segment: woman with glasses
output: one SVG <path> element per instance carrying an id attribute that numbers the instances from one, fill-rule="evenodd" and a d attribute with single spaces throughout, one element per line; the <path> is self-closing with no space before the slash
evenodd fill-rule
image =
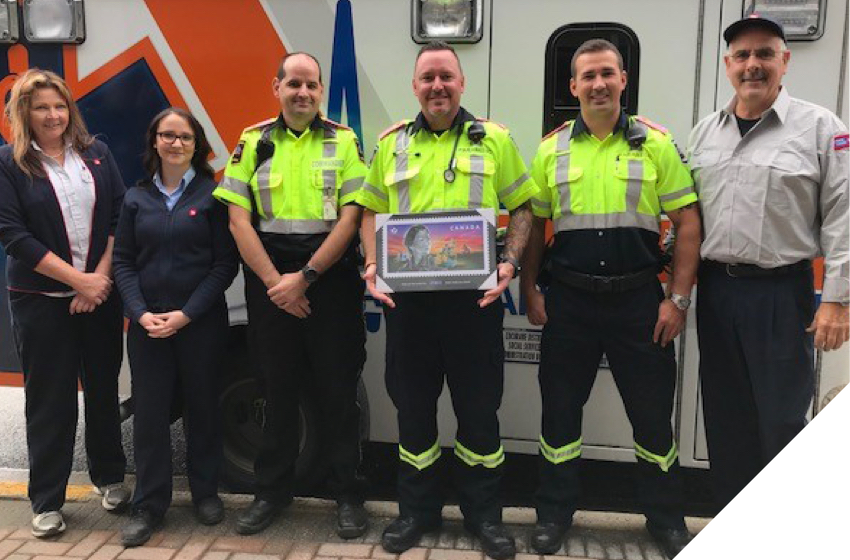
<path id="1" fill-rule="evenodd" d="M 53 72 L 31 69 L 17 77 L 5 109 L 11 130 L 10 143 L 0 147 L 0 242 L 7 253 L 6 270 L 14 339 L 23 372 L 29 465 L 29 495 L 33 508 L 32 535 L 41 538 L 62 533 L 66 526 L 61 510 L 72 465 L 78 410 L 78 379 L 82 387 L 85 406 L 85 442 L 90 478 L 103 497 L 102 504 L 107 510 L 118 511 L 127 505 L 130 495 L 122 483 L 126 464 L 121 442 L 117 383 L 122 357 L 122 323 L 120 297 L 113 293 L 111 276 L 113 235 L 125 187 L 109 148 L 89 134 L 65 82 Z"/>
<path id="2" fill-rule="evenodd" d="M 136 480 L 131 519 L 121 530 L 124 546 L 144 545 L 162 520 L 172 498 L 170 414 L 176 390 L 183 395 L 183 427 L 186 435 L 188 478 L 197 520 L 206 525 L 218 524 L 225 516 L 217 491 L 222 449 L 218 403 L 220 366 L 224 356 L 228 324 L 224 293 L 237 273 L 237 250 L 228 229 L 227 209 L 210 196 L 216 185 L 208 159 L 211 149 L 199 121 L 186 110 L 170 107 L 157 115 L 148 128 L 143 163 L 148 177 L 126 193 L 116 233 L 114 262 L 116 280 L 130 323 L 127 338 L 134 404 L 134 441 Z"/>

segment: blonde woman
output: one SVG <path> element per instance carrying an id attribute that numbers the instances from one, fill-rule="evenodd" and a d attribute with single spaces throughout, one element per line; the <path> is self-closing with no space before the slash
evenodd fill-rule
<path id="1" fill-rule="evenodd" d="M 24 375 L 27 438 L 29 455 L 29 495 L 33 508 L 32 533 L 37 537 L 48 537 L 66 530 L 61 510 L 72 465 L 77 416 L 77 382 L 82 385 L 85 405 L 85 440 L 90 478 L 102 496 L 105 509 L 118 512 L 127 505 L 130 495 L 123 485 L 126 462 L 122 447 L 118 409 L 117 380 L 122 357 L 122 311 L 119 295 L 112 290 L 111 265 L 113 237 L 125 188 L 115 162 L 106 145 L 90 136 L 65 82 L 53 72 L 33 69 L 21 74 L 12 88 L 6 114 L 11 128 L 10 143 L 0 147 L 0 241 L 8 256 L 6 268 L 14 339 Z"/>

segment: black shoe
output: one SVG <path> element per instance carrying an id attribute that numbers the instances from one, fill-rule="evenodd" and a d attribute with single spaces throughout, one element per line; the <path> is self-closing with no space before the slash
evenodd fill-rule
<path id="1" fill-rule="evenodd" d="M 411 516 L 399 516 L 388 525 L 382 534 L 381 545 L 385 551 L 394 554 L 400 554 L 417 545 L 424 534 L 430 532 L 439 530 L 441 526 L 441 519 L 432 522 L 428 522 Z"/>
<path id="2" fill-rule="evenodd" d="M 661 528 L 647 521 L 646 527 L 655 542 L 666 555 L 671 560 L 677 556 L 686 546 L 691 541 L 691 536 L 686 529 L 671 529 Z"/>
<path id="3" fill-rule="evenodd" d="M 464 528 L 480 540 L 484 553 L 491 558 L 495 560 L 502 560 L 513 558 L 516 554 L 516 547 L 514 538 L 507 530 L 503 523 L 499 522 L 490 522 L 487 521 L 476 524 L 464 522 Z"/>
<path id="4" fill-rule="evenodd" d="M 134 547 L 141 546 L 149 540 L 155 530 L 162 522 L 162 516 L 158 516 L 147 510 L 137 510 L 133 512 L 128 524 L 124 525 L 121 531 L 121 538 L 123 546 L 128 547 Z"/>
<path id="5" fill-rule="evenodd" d="M 361 537 L 366 531 L 368 524 L 368 516 L 363 504 L 359 503 L 344 502 L 338 504 L 337 511 L 337 532 L 338 536 L 344 539 L 351 539 Z"/>
<path id="6" fill-rule="evenodd" d="M 275 519 L 283 509 L 282 504 L 259 498 L 255 498 L 249 507 L 241 511 L 237 519 L 236 526 L 237 533 L 244 535 L 249 535 L 259 533 L 268 527 Z"/>
<path id="7" fill-rule="evenodd" d="M 538 522 L 534 527 L 531 534 L 530 543 L 533 550 L 540 554 L 547 555 L 553 555 L 561 548 L 564 538 L 570 526 L 569 524 L 565 524 L 554 522 Z"/>
<path id="8" fill-rule="evenodd" d="M 200 523 L 209 526 L 216 525 L 222 522 L 224 518 L 224 506 L 219 496 L 214 495 L 202 499 L 194 505 L 194 510 L 195 516 Z"/>

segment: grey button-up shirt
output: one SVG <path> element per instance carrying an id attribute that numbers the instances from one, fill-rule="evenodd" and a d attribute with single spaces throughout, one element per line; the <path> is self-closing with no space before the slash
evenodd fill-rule
<path id="1" fill-rule="evenodd" d="M 760 121 L 742 138 L 734 115 L 735 97 L 725 107 L 700 121 L 690 134 L 688 156 L 703 213 L 704 237 L 700 252 L 703 258 L 728 263 L 754 264 L 766 268 L 778 267 L 823 255 L 825 259 L 825 274 L 822 295 L 822 301 L 847 303 L 850 299 L 850 257 L 848 253 L 848 153 L 847 128 L 834 114 L 822 107 L 791 97 L 784 86 L 771 108 L 762 114 Z"/>

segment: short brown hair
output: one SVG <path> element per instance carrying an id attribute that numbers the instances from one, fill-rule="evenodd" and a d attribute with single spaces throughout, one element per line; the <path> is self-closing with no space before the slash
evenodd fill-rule
<path id="1" fill-rule="evenodd" d="M 191 164 L 197 173 L 208 178 L 214 178 L 214 171 L 208 161 L 212 149 L 201 124 L 188 110 L 178 107 L 168 107 L 155 116 L 151 122 L 146 133 L 146 147 L 142 158 L 144 167 L 148 180 L 152 180 L 154 175 L 161 170 L 161 159 L 155 147 L 159 124 L 166 117 L 173 114 L 185 119 L 192 130 L 195 137 L 194 148 Z"/>
<path id="2" fill-rule="evenodd" d="M 579 56 L 588 53 L 610 51 L 615 53 L 618 61 L 619 69 L 624 71 L 624 63 L 622 55 L 616 46 L 608 40 L 596 38 L 584 42 L 575 52 L 572 57 L 570 66 L 571 72 L 571 76 L 575 78 L 576 68 L 576 62 Z"/>
<path id="3" fill-rule="evenodd" d="M 434 51 L 447 51 L 451 52 L 457 61 L 461 74 L 463 74 L 462 66 L 456 51 L 451 45 L 445 42 L 437 40 L 433 40 L 423 45 L 418 52 L 415 59 L 415 66 L 424 53 Z"/>
<path id="4" fill-rule="evenodd" d="M 281 58 L 278 68 L 276 76 L 278 80 L 283 80 L 285 76 L 284 64 L 288 59 L 297 55 L 303 55 L 308 57 L 316 63 L 319 71 L 319 83 L 322 84 L 322 71 L 321 66 L 317 58 L 311 54 L 301 51 L 289 52 Z"/>

